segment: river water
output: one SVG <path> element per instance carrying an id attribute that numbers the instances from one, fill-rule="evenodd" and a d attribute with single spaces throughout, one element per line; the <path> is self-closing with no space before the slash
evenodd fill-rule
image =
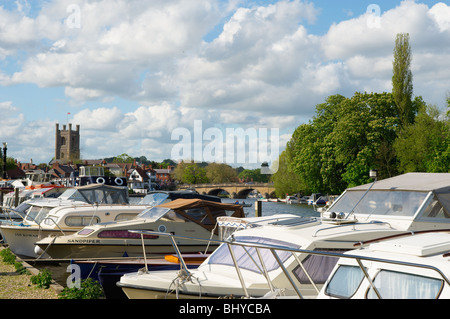
<path id="1" fill-rule="evenodd" d="M 268 216 L 278 214 L 292 214 L 301 216 L 306 217 L 319 217 L 320 215 L 316 210 L 315 212 L 314 206 L 305 204 L 289 204 L 282 202 L 261 202 L 262 206 L 262 216 Z M 244 211 L 247 217 L 253 217 L 256 215 L 255 210 L 255 198 L 248 198 L 244 199 L 239 199 L 239 203 L 246 202 L 244 203 L 253 205 L 250 207 L 244 207 Z M 228 203 L 236 203 L 237 199 L 223 198 L 221 202 Z"/>

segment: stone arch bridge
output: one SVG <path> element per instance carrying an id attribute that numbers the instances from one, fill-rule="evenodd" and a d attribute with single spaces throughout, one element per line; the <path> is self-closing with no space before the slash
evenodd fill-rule
<path id="1" fill-rule="evenodd" d="M 184 185 L 179 185 L 177 189 L 195 189 L 198 193 L 202 194 L 213 195 L 217 196 L 222 192 L 227 192 L 231 198 L 242 199 L 246 198 L 250 192 L 254 190 L 258 192 L 263 196 L 267 198 L 275 196 L 275 188 L 272 183 L 256 183 L 252 184 L 248 183 L 230 183 L 226 184 L 206 184 Z"/>

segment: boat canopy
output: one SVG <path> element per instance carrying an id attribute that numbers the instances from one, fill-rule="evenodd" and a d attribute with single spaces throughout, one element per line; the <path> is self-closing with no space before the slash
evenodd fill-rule
<path id="1" fill-rule="evenodd" d="M 381 215 L 404 216 L 411 217 L 416 216 L 420 208 L 420 217 L 433 218 L 440 218 L 450 221 L 450 173 L 410 173 L 378 181 L 372 184 L 367 184 L 347 189 L 334 203 L 327 211 L 337 214 L 344 214 L 348 216 L 351 213 L 369 215 Z"/>
<path id="2" fill-rule="evenodd" d="M 159 219 L 163 217 L 173 220 L 188 220 L 198 224 L 210 231 L 214 229 L 218 217 L 223 216 L 227 216 L 241 218 L 246 216 L 241 205 L 240 205 L 208 201 L 199 199 L 177 199 L 172 201 L 147 209 L 140 213 L 136 218 L 150 218 Z M 218 233 L 217 229 L 215 229 L 215 233 Z"/>
<path id="3" fill-rule="evenodd" d="M 190 199 L 197 198 L 205 200 L 217 202 L 221 202 L 220 198 L 216 196 L 198 194 L 197 192 L 188 190 L 182 191 L 153 191 L 148 193 L 139 203 L 141 205 L 149 205 L 154 206 L 162 204 L 166 202 L 172 201 L 179 198 Z"/>
<path id="4" fill-rule="evenodd" d="M 59 197 L 64 200 L 76 200 L 85 202 L 91 204 L 129 204 L 128 192 L 126 187 L 106 185 L 107 184 L 89 184 L 89 185 L 72 188 L 67 190 Z"/>

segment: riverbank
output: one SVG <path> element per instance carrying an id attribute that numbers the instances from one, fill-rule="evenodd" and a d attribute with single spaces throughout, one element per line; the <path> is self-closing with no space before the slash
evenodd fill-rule
<path id="1" fill-rule="evenodd" d="M 0 258 L 0 299 L 58 299 L 58 294 L 61 290 L 61 286 L 53 284 L 47 289 L 39 288 L 35 285 L 31 283 L 31 277 L 38 274 L 40 271 L 26 263 L 22 262 L 23 266 L 28 270 L 29 274 L 20 274 L 16 272 L 14 265 L 6 263 Z M 21 261 L 18 258 L 17 261 Z"/>

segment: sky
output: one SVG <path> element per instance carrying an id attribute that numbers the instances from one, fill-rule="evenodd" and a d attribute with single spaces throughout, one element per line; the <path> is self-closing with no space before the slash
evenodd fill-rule
<path id="1" fill-rule="evenodd" d="M 390 92 L 395 34 L 409 32 L 413 58 L 411 66 L 415 96 L 421 96 L 427 102 L 445 111 L 447 97 L 450 93 L 450 1 L 322 0 L 309 1 L 213 0 L 28 0 L 0 1 L 0 142 L 8 142 L 8 155 L 23 163 L 49 163 L 55 155 L 55 123 L 80 125 L 82 159 L 98 159 L 125 154 L 134 157 L 145 156 L 150 160 L 161 161 L 168 158 L 226 162 L 233 166 L 256 167 L 263 161 L 272 163 L 285 146 L 295 128 L 313 118 L 316 104 L 323 103 L 328 96 L 338 94 L 350 97 L 356 92 Z M 239 144 L 234 136 L 247 136 L 247 144 Z"/>

